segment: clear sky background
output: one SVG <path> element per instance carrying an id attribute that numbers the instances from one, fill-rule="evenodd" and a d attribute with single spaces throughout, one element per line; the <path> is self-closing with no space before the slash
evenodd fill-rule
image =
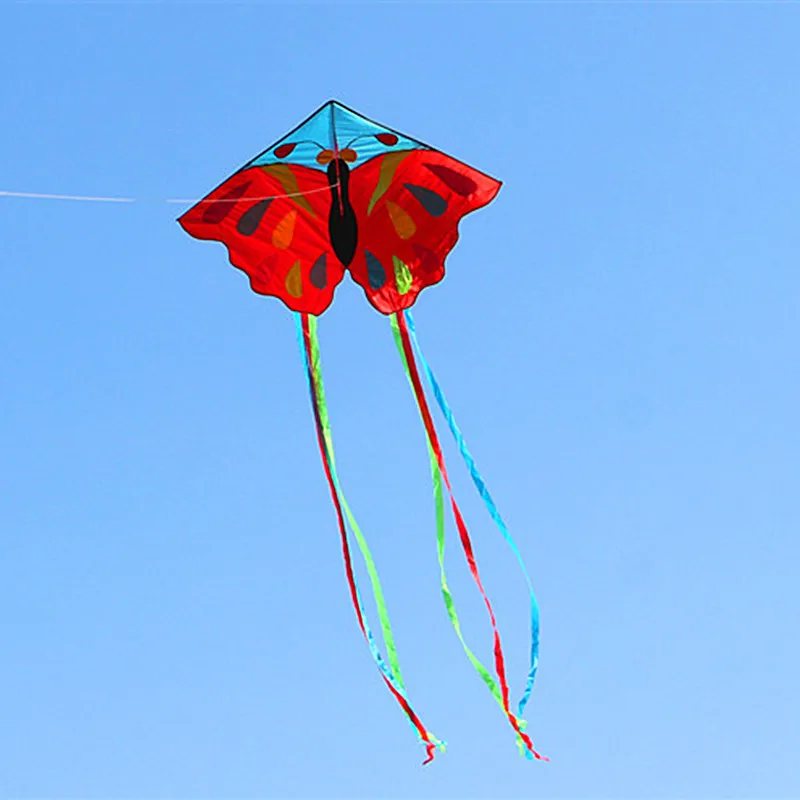
<path id="1" fill-rule="evenodd" d="M 528 564 L 542 609 L 541 669 L 527 718 L 536 744 L 553 762 L 533 765 L 519 757 L 510 728 L 461 650 L 441 603 L 424 435 L 385 321 L 348 279 L 319 325 L 340 474 L 382 574 L 412 700 L 427 723 L 450 747 L 431 767 L 373 665 L 349 604 L 333 513 L 322 474 L 291 316 L 278 301 L 254 295 L 218 245 L 191 240 L 174 221 L 184 206 L 94 204 L 0 198 L 0 796 L 10 798 L 400 798 L 799 797 L 800 785 L 798 462 L 800 247 L 800 5 L 790 3 L 295 3 L 3 3 L 0 7 L 0 190 L 145 197 L 199 197 L 331 97 L 506 181 L 495 203 L 466 219 L 444 283 L 423 293 L 415 312 L 421 340 Z M 527 666 L 527 594 L 515 561 L 487 517 L 450 442 L 448 457 L 499 619 L 517 696 Z M 449 572 L 468 640 L 489 660 L 489 626 L 450 529 Z"/>

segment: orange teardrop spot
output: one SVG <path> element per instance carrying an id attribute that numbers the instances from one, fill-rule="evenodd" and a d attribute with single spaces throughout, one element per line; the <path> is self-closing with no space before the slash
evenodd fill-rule
<path id="1" fill-rule="evenodd" d="M 403 239 L 408 239 L 412 237 L 416 231 L 416 226 L 412 218 L 406 211 L 393 201 L 387 201 L 386 206 L 392 222 L 399 237 Z"/>
<path id="2" fill-rule="evenodd" d="M 272 236 L 272 243 L 276 248 L 285 249 L 289 247 L 292 241 L 297 215 L 297 211 L 291 210 L 279 221 L 274 230 Z"/>
<path id="3" fill-rule="evenodd" d="M 301 263 L 298 259 L 294 264 L 287 275 L 285 281 L 285 286 L 288 293 L 294 298 L 298 298 L 303 294 L 303 290 L 301 268 Z"/>

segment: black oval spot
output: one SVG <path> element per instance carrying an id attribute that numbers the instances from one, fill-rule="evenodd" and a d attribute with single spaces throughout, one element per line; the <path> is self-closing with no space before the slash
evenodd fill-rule
<path id="1" fill-rule="evenodd" d="M 365 256 L 367 267 L 368 281 L 372 290 L 379 290 L 385 283 L 387 278 L 385 269 L 379 260 L 369 251 L 365 250 Z"/>
<path id="2" fill-rule="evenodd" d="M 324 252 L 315 262 L 310 271 L 310 281 L 313 286 L 318 289 L 324 289 L 327 281 L 326 264 L 326 255 Z"/>
<path id="3" fill-rule="evenodd" d="M 268 208 L 272 201 L 272 197 L 260 201 L 254 205 L 242 215 L 237 224 L 237 231 L 244 236 L 250 236 L 254 234 L 258 228 Z"/>
<path id="4" fill-rule="evenodd" d="M 422 186 L 406 183 L 404 185 L 414 196 L 428 213 L 435 217 L 441 216 L 447 210 L 447 203 L 446 199 L 434 191 Z"/>

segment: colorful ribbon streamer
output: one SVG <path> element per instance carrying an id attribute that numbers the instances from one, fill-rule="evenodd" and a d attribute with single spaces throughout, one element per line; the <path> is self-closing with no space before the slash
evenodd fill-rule
<path id="1" fill-rule="evenodd" d="M 524 692 L 518 704 L 518 713 L 521 717 L 532 693 L 539 660 L 539 609 L 530 578 L 521 554 L 486 485 L 469 450 L 442 389 L 423 353 L 418 341 L 413 317 L 409 311 L 403 312 L 407 322 L 410 338 L 417 356 L 439 407 L 446 420 L 475 486 L 489 513 L 514 554 L 522 570 L 530 595 L 531 617 L 531 634 L 530 667 Z"/>
<path id="2" fill-rule="evenodd" d="M 521 748 L 529 758 L 544 759 L 536 751 L 529 736 L 524 731 L 525 723 L 516 717 L 510 708 L 509 691 L 505 669 L 505 661 L 495 615 L 490 601 L 482 584 L 468 531 L 452 491 L 442 452 L 424 392 L 416 364 L 413 346 L 407 325 L 405 314 L 391 314 L 391 321 L 396 343 L 416 400 L 426 433 L 432 467 L 437 514 L 437 538 L 442 574 L 442 591 L 451 621 L 470 660 L 500 704 L 515 732 Z M 442 482 L 447 490 L 454 519 L 471 574 L 483 598 L 493 630 L 493 649 L 496 674 L 500 684 L 499 689 L 489 673 L 467 646 L 463 638 L 444 574 L 443 561 L 444 520 Z"/>
<path id="3" fill-rule="evenodd" d="M 360 627 L 384 681 L 404 711 L 426 749 L 425 765 L 434 759 L 436 747 L 444 750 L 445 745 L 427 730 L 409 703 L 401 674 L 395 645 L 384 597 L 373 560 L 365 539 L 344 497 L 336 470 L 331 434 L 323 383 L 315 317 L 296 313 L 295 317 L 298 339 L 306 372 L 322 462 L 337 517 L 347 578 L 352 600 Z M 389 661 L 387 666 L 378 649 L 364 611 L 353 568 L 345 518 L 354 534 L 366 564 L 374 594 Z"/>

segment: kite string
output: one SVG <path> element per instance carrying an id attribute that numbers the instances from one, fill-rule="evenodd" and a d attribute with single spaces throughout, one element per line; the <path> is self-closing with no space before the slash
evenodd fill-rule
<path id="1" fill-rule="evenodd" d="M 331 186 L 326 185 L 325 187 L 284 194 L 266 196 L 210 199 L 206 197 L 198 199 L 169 198 L 165 199 L 141 199 L 128 197 L 96 196 L 25 192 L 19 192 L 0 190 L 0 197 L 54 200 L 81 202 L 114 203 L 129 204 L 208 204 L 237 203 L 244 199 L 248 201 L 261 201 L 295 197 L 330 191 Z M 339 186 L 338 182 L 332 186 Z"/>
<path id="2" fill-rule="evenodd" d="M 412 387 L 429 442 L 436 456 L 437 464 L 449 496 L 451 507 L 461 543 L 472 576 L 482 596 L 491 622 L 493 633 L 495 669 L 499 680 L 503 709 L 518 738 L 524 743 L 527 757 L 543 759 L 536 751 L 530 738 L 524 731 L 524 722 L 518 719 L 510 709 L 509 692 L 505 669 L 505 661 L 495 615 L 490 601 L 482 584 L 468 531 L 462 515 L 454 496 L 441 449 L 419 375 L 405 318 L 402 314 L 391 314 L 392 328 L 397 331 L 396 342 L 399 338 L 399 346 L 404 354 Z"/>
<path id="3" fill-rule="evenodd" d="M 404 312 L 413 346 L 441 412 L 445 418 L 478 492 L 495 523 L 514 554 L 521 568 L 530 594 L 531 616 L 531 643 L 530 666 L 524 691 L 518 705 L 518 715 L 522 715 L 532 692 L 539 661 L 539 608 L 528 572 L 521 554 L 486 485 L 468 448 L 441 387 L 423 353 L 417 337 L 414 321 L 409 310 Z"/>
<path id="4" fill-rule="evenodd" d="M 402 708 L 426 748 L 425 765 L 434 759 L 436 748 L 444 749 L 444 743 L 429 733 L 406 699 L 402 684 L 398 687 L 396 677 L 382 659 L 375 644 L 373 635 L 368 625 L 356 582 L 348 541 L 343 508 L 347 506 L 343 499 L 332 455 L 331 439 L 322 387 L 322 380 L 316 331 L 316 319 L 306 314 L 295 314 L 303 361 L 306 371 L 323 467 L 335 509 L 340 533 L 347 580 L 359 625 L 380 670 L 382 678 Z M 352 524 L 354 520 L 348 509 L 346 513 Z"/>

